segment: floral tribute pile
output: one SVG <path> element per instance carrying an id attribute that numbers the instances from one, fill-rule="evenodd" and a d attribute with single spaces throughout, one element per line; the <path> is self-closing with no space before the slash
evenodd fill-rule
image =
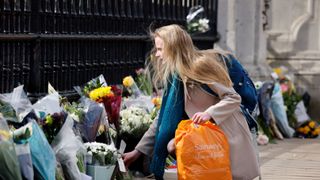
<path id="1" fill-rule="evenodd" d="M 123 170 L 117 168 L 117 162 L 121 164 L 121 155 L 117 149 L 119 142 L 133 136 L 141 138 L 156 117 L 160 108 L 161 98 L 152 96 L 153 89 L 150 79 L 141 68 L 135 76 L 126 76 L 121 84 L 113 85 L 108 85 L 102 74 L 81 86 L 74 87 L 81 97 L 77 101 L 69 102 L 66 97 L 62 97 L 49 83 L 48 94 L 43 97 L 33 104 L 29 100 L 22 86 L 17 87 L 9 94 L 0 94 L 0 158 L 2 163 L 0 167 L 1 177 L 8 179 L 60 179 L 84 179 L 88 178 L 99 179 L 98 174 L 102 174 L 106 177 L 118 176 Z M 124 89 L 128 94 L 123 94 Z"/>

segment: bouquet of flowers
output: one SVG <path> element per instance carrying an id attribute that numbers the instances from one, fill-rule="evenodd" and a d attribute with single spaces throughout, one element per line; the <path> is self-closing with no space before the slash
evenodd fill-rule
<path id="1" fill-rule="evenodd" d="M 67 114 L 57 113 L 53 118 L 58 119 L 54 117 L 60 114 L 63 114 L 58 117 L 58 118 L 65 119 L 63 125 L 55 136 L 51 143 L 51 146 L 54 152 L 58 162 L 60 163 L 63 171 L 64 177 L 67 179 L 81 179 L 80 167 L 84 167 L 84 164 L 79 163 L 79 159 L 83 159 L 84 158 L 80 158 L 85 156 L 85 148 L 83 144 L 75 134 L 73 130 L 74 124 L 74 120 Z M 61 120 L 58 121 L 61 122 Z"/>
<path id="2" fill-rule="evenodd" d="M 27 122 L 32 122 L 32 135 L 30 139 L 29 140 L 30 151 L 32 160 L 32 165 L 34 168 L 34 175 L 35 179 L 53 179 L 55 178 L 56 158 L 51 146 L 50 145 L 39 125 L 37 124 L 36 119 L 36 115 L 33 113 L 29 113 L 29 115 L 25 118 L 29 121 Z"/>
<path id="3" fill-rule="evenodd" d="M 32 105 L 25 92 L 24 93 L 23 85 L 22 85 L 15 88 L 14 89 L 11 93 L 4 94 L 0 94 L 0 111 L 3 115 L 4 117 L 7 121 L 16 122 L 20 123 L 23 119 L 32 109 Z"/>
<path id="4" fill-rule="evenodd" d="M 98 133 L 99 128 L 104 124 L 106 123 L 106 112 L 104 106 L 87 98 L 82 98 L 81 97 L 79 106 L 81 106 L 81 108 L 77 111 L 82 111 L 83 109 L 84 116 L 82 121 L 74 123 L 76 124 L 76 130 L 78 134 L 80 134 L 83 139 L 84 142 L 91 142 L 95 141 Z"/>
<path id="5" fill-rule="evenodd" d="M 277 76 L 280 84 L 282 94 L 288 120 L 289 125 L 292 127 L 297 127 L 299 123 L 298 124 L 297 118 L 295 115 L 295 111 L 298 104 L 302 99 L 302 96 L 297 93 L 293 82 L 292 79 L 293 79 L 292 76 L 289 75 L 288 72 L 287 68 L 283 67 L 281 67 L 273 69 Z"/>
<path id="6" fill-rule="evenodd" d="M 32 135 L 32 123 L 30 122 L 25 125 L 17 129 L 16 130 L 13 126 L 11 129 L 12 130 L 11 132 L 14 142 L 18 144 L 24 144 Z"/>
<path id="7" fill-rule="evenodd" d="M 156 116 L 157 116 L 159 111 L 161 107 L 162 102 L 162 98 L 158 96 L 156 98 L 155 96 L 152 100 L 152 104 L 153 102 L 154 106 L 151 112 L 151 119 L 154 120 Z"/>
<path id="8" fill-rule="evenodd" d="M 43 119 L 41 119 L 39 123 L 42 128 L 49 143 L 50 145 L 51 143 L 62 127 L 64 123 L 67 116 L 68 115 L 64 112 L 60 112 L 58 113 L 50 114 L 46 115 Z"/>
<path id="9" fill-rule="evenodd" d="M 188 14 L 186 18 L 187 24 L 187 31 L 192 34 L 195 33 L 204 33 L 208 31 L 210 29 L 209 24 L 209 19 L 207 19 L 204 15 L 204 8 L 200 5 L 191 7 Z"/>
<path id="10" fill-rule="evenodd" d="M 312 120 L 305 122 L 298 127 L 296 131 L 296 135 L 297 137 L 306 138 L 317 138 L 320 133 L 320 127 L 318 123 L 315 121 Z"/>
<path id="11" fill-rule="evenodd" d="M 23 179 L 27 179 L 29 180 L 34 179 L 34 172 L 33 168 L 31 155 L 29 141 L 32 135 L 32 122 L 28 122 L 28 123 L 18 128 L 16 130 L 14 126 L 10 126 L 11 134 L 15 143 L 15 147 L 18 159 L 20 166 L 21 174 Z"/>
<path id="12" fill-rule="evenodd" d="M 151 96 L 153 91 L 153 88 L 150 76 L 145 69 L 141 68 L 137 70 L 136 71 L 137 76 L 136 79 L 137 85 L 142 92 L 146 95 Z"/>
<path id="13" fill-rule="evenodd" d="M 100 87 L 107 86 L 107 84 L 103 75 L 99 75 L 99 76 L 93 79 L 86 83 L 86 84 L 83 88 L 77 87 L 75 87 L 75 89 L 80 95 L 84 95 L 84 96 L 88 97 L 90 92 L 95 89 L 99 88 Z"/>
<path id="14" fill-rule="evenodd" d="M 22 179 L 21 177 L 19 165 L 16 153 L 10 132 L 7 124 L 0 112 L 0 158 L 1 164 L 0 162 L 1 179 L 15 179 L 19 180 Z"/>
<path id="15" fill-rule="evenodd" d="M 64 100 L 66 99 L 62 99 L 61 104 L 63 105 L 63 109 L 68 112 L 68 113 L 72 118 L 74 120 L 77 122 L 83 122 L 85 117 L 85 111 L 83 105 L 79 103 L 75 102 L 70 103 L 70 102 Z"/>
<path id="16" fill-rule="evenodd" d="M 120 133 L 124 136 L 140 137 L 144 134 L 151 124 L 152 122 L 151 115 L 143 108 L 134 106 L 130 106 L 129 108 L 121 110 L 120 112 L 120 116 L 121 128 Z"/>
<path id="17" fill-rule="evenodd" d="M 7 120 L 15 122 L 17 121 L 16 113 L 14 109 L 10 104 L 6 102 L 1 100 L 1 97 L 0 100 L 0 113 L 2 113 L 2 114 Z"/>
<path id="18" fill-rule="evenodd" d="M 114 146 L 113 144 L 108 145 L 103 143 L 93 142 L 89 142 L 84 144 L 85 147 L 89 156 L 90 157 L 88 163 L 90 164 L 103 166 L 108 165 L 113 165 L 116 163 L 117 157 L 117 150 Z M 91 162 L 90 160 L 91 158 Z"/>
<path id="19" fill-rule="evenodd" d="M 127 76 L 123 79 L 123 83 L 124 87 L 126 87 L 129 93 L 135 97 L 137 97 L 141 96 L 142 93 L 141 92 L 132 76 Z"/>
<path id="20" fill-rule="evenodd" d="M 92 90 L 89 94 L 90 99 L 91 99 L 97 102 L 101 102 L 104 104 L 106 112 L 107 112 L 108 118 L 109 123 L 111 123 L 115 125 L 116 129 L 119 129 L 119 114 L 121 106 L 122 94 L 122 89 L 115 85 L 111 85 L 113 86 L 108 86 L 102 87 Z"/>

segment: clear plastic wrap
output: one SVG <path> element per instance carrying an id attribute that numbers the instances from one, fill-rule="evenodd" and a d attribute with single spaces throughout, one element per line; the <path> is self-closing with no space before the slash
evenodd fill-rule
<path id="1" fill-rule="evenodd" d="M 0 104 L 1 102 L 0 111 L 2 113 L 5 119 L 8 121 L 17 122 L 21 122 L 26 115 L 32 110 L 32 105 L 26 94 L 23 89 L 23 85 L 22 85 L 15 88 L 14 89 L 12 93 L 2 94 L 0 94 Z M 8 110 L 11 108 L 6 106 L 9 104 L 13 108 L 16 115 L 15 117 L 14 114 L 10 113 L 13 111 L 7 111 L 7 113 L 3 113 L 3 109 Z M 5 106 L 2 104 L 6 104 Z"/>
<path id="2" fill-rule="evenodd" d="M 90 99 L 84 97 L 82 98 L 81 99 L 81 103 L 84 107 L 85 117 L 84 116 L 84 121 L 80 123 L 76 123 L 80 130 L 81 134 L 81 135 L 85 142 L 94 142 L 97 135 L 100 124 L 105 121 L 106 113 L 104 107 L 100 104 L 90 100 Z"/>
<path id="3" fill-rule="evenodd" d="M 86 151 L 85 148 L 83 144 L 75 135 L 72 129 L 73 125 L 73 119 L 69 116 L 68 115 L 64 124 L 52 142 L 51 145 L 58 161 L 61 165 L 66 179 L 81 179 L 81 175 L 79 169 L 77 165 L 77 153 L 79 152 L 83 152 L 83 157 Z"/>
<path id="4" fill-rule="evenodd" d="M 22 174 L 23 179 L 32 180 L 34 179 L 34 173 L 33 168 L 31 155 L 29 142 L 24 144 L 16 144 L 15 147 L 16 153 L 19 161 L 21 172 L 21 176 Z"/>
<path id="5" fill-rule="evenodd" d="M 152 100 L 151 96 L 147 96 L 141 95 L 141 96 L 134 98 L 130 97 L 126 98 L 124 98 L 122 103 L 123 109 L 128 108 L 132 106 L 138 107 L 142 108 L 146 110 L 150 113 L 152 110 L 154 106 L 153 102 L 152 104 Z"/>
<path id="6" fill-rule="evenodd" d="M 86 96 L 88 97 L 89 92 L 94 89 L 99 88 L 97 87 L 107 86 L 106 80 L 105 79 L 103 75 L 102 74 L 98 76 L 99 77 L 94 78 L 88 82 L 86 83 L 82 86 L 75 86 L 74 88 L 78 94 L 82 96 Z"/>
<path id="7" fill-rule="evenodd" d="M 19 180 L 23 179 L 21 177 L 19 165 L 18 160 L 15 149 L 14 144 L 11 137 L 8 126 L 6 122 L 0 113 L 0 164 L 0 179 L 5 179 L 9 180 L 10 179 Z"/>
<path id="8" fill-rule="evenodd" d="M 59 95 L 57 94 L 49 94 L 39 100 L 34 104 L 32 106 L 36 113 L 38 117 L 42 118 L 44 118 L 40 116 L 48 114 L 53 114 L 57 112 L 61 112 L 62 110 L 61 105 L 60 107 Z"/>
<path id="9" fill-rule="evenodd" d="M 31 138 L 32 134 L 32 122 L 30 122 L 25 125 L 20 127 L 12 132 L 13 139 L 16 144 L 15 143 L 15 148 L 17 156 L 19 161 L 21 172 L 23 179 L 32 180 L 34 179 L 34 174 L 30 149 L 29 140 Z"/>
<path id="10" fill-rule="evenodd" d="M 200 5 L 192 7 L 191 7 L 188 14 L 186 18 L 187 24 L 187 28 L 188 32 L 192 34 L 197 33 L 204 33 L 210 30 L 209 23 L 209 19 L 206 17 L 204 8 Z"/>

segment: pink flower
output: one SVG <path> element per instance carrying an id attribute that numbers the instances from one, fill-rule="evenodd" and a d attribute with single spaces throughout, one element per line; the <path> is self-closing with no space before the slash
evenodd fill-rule
<path id="1" fill-rule="evenodd" d="M 145 74 L 145 70 L 142 68 L 138 69 L 136 71 L 137 76 L 138 75 Z"/>
<path id="2" fill-rule="evenodd" d="M 286 84 L 282 84 L 280 85 L 281 87 L 281 91 L 283 92 L 287 92 L 289 89 L 288 85 Z"/>

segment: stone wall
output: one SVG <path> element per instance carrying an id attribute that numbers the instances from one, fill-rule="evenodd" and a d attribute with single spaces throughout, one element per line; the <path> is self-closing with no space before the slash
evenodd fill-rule
<path id="1" fill-rule="evenodd" d="M 266 34 L 263 29 L 263 25 L 264 19 L 262 11 L 264 10 L 264 4 L 262 0 L 243 0 L 239 1 L 233 0 L 221 0 L 218 4 L 218 31 L 220 34 L 220 40 L 217 46 L 225 50 L 228 50 L 235 54 L 239 60 L 245 67 L 248 71 L 251 76 L 254 80 L 265 80 L 270 78 L 271 69 L 266 62 Z"/>

